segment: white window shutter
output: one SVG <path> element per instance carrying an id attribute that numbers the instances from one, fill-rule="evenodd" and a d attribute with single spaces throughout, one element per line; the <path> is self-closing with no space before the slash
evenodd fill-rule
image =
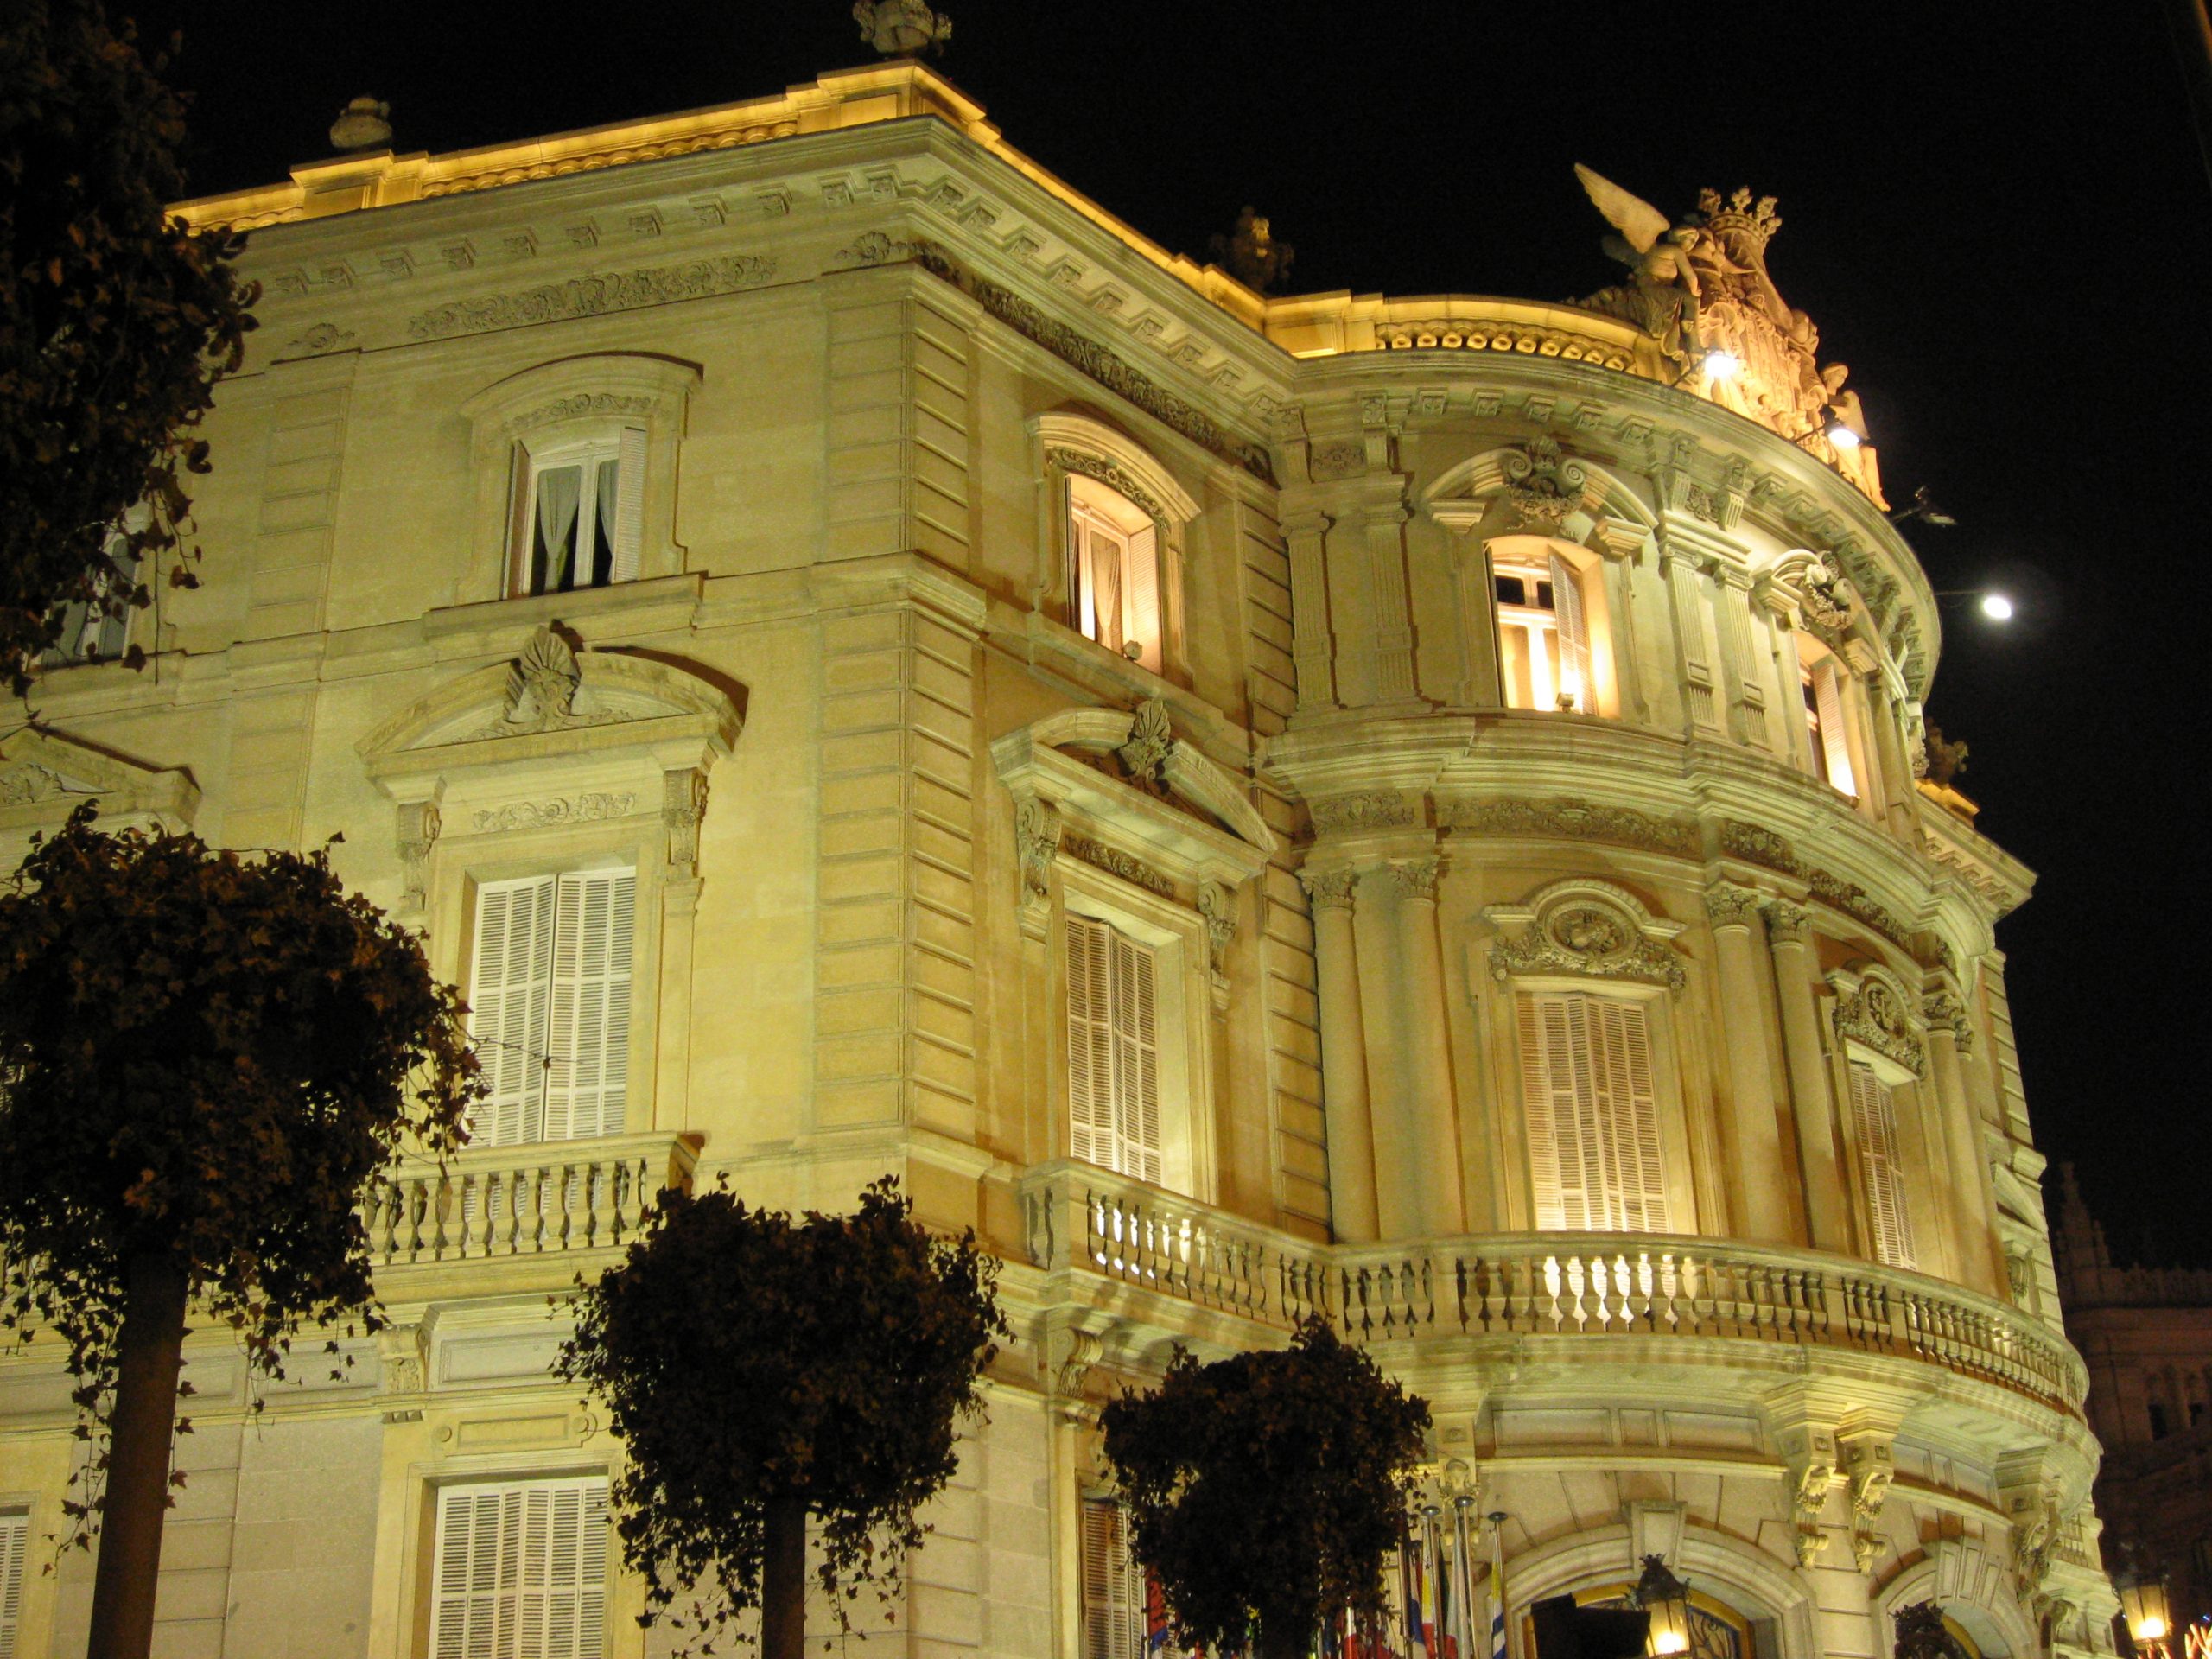
<path id="1" fill-rule="evenodd" d="M 1559 690 L 1562 693 L 1573 691 L 1574 709 L 1586 714 L 1595 712 L 1592 676 L 1592 655 L 1583 601 L 1575 566 L 1555 553 L 1548 555 L 1549 575 L 1554 594 L 1554 607 L 1560 654 Z"/>
<path id="2" fill-rule="evenodd" d="M 0 1512 L 0 1659 L 16 1659 L 29 1531 L 29 1516 L 23 1512 Z"/>
<path id="3" fill-rule="evenodd" d="M 1108 1167 L 1115 1166 L 1114 1030 L 1110 1010 L 1110 929 L 1103 922 L 1070 914 L 1066 918 L 1067 1033 L 1069 1063 L 1070 1156 Z"/>
<path id="4" fill-rule="evenodd" d="M 1859 792 L 1850 760 L 1839 670 L 1833 658 L 1824 658 L 1814 665 L 1813 681 L 1829 784 L 1841 792 L 1855 796 Z"/>
<path id="5" fill-rule="evenodd" d="M 640 569 L 643 521 L 643 497 L 646 458 L 646 435 L 641 429 L 626 429 L 621 432 L 619 449 L 614 525 L 615 529 L 610 580 L 618 582 L 637 579 Z"/>
<path id="6" fill-rule="evenodd" d="M 1116 1077 L 1117 1172 L 1158 1185 L 1163 1179 L 1159 1082 L 1156 953 L 1150 947 L 1111 931 L 1111 995 Z"/>
<path id="7" fill-rule="evenodd" d="M 1853 1061 L 1849 1066 L 1852 1102 L 1875 1255 L 1883 1264 L 1910 1269 L 1916 1266 L 1896 1133 L 1893 1095 L 1866 1063 Z"/>
<path id="8" fill-rule="evenodd" d="M 479 1142 L 511 1146 L 539 1138 L 542 1133 L 551 980 L 550 970 L 556 885 L 553 876 L 481 884 L 478 897 L 470 995 L 472 1033 L 478 1046 L 488 1096 L 477 1108 L 471 1130 Z"/>
<path id="9" fill-rule="evenodd" d="M 519 595 L 530 592 L 531 571 L 533 502 L 533 468 L 531 455 L 524 445 L 517 442 L 512 451 L 508 531 L 509 592 Z"/>
<path id="10" fill-rule="evenodd" d="M 604 1659 L 607 1555 L 607 1484 L 602 1478 L 587 1477 L 448 1488 L 440 1494 L 435 1565 L 431 1652 L 434 1659 Z"/>
<path id="11" fill-rule="evenodd" d="M 1531 1177 L 1539 1230 L 1665 1231 L 1668 1215 L 1655 1074 L 1646 1012 L 1637 1001 L 1574 993 L 1522 993 L 1517 1007 Z"/>
<path id="12" fill-rule="evenodd" d="M 1082 1551 L 1083 1608 L 1083 1659 L 1141 1659 L 1145 1637 L 1142 1576 L 1129 1557 L 1126 1510 L 1111 1500 L 1086 1500 L 1083 1505 Z"/>
<path id="13" fill-rule="evenodd" d="M 548 1070 L 543 1139 L 557 1140 L 620 1134 L 624 1127 L 628 1075 L 630 1014 L 634 950 L 635 876 L 632 871 L 607 869 L 560 876 L 551 955 L 550 1065 Z"/>
<path id="14" fill-rule="evenodd" d="M 1126 545 L 1125 565 L 1128 592 L 1126 638 L 1140 645 L 1139 662 L 1145 667 L 1159 672 L 1162 661 L 1162 619 L 1160 538 L 1155 529 L 1147 528 L 1129 537 Z"/>

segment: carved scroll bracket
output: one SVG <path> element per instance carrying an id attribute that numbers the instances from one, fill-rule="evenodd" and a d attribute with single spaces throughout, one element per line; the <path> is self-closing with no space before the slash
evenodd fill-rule
<path id="1" fill-rule="evenodd" d="M 707 804 L 709 787 L 706 772 L 696 767 L 665 771 L 663 775 L 662 818 L 665 837 L 665 861 L 671 879 L 696 880 L 698 870 L 700 830 Z"/>
<path id="2" fill-rule="evenodd" d="M 418 914 L 425 908 L 429 858 L 441 831 L 440 807 L 435 801 L 403 803 L 397 808 L 397 849 L 403 873 L 399 912 Z"/>

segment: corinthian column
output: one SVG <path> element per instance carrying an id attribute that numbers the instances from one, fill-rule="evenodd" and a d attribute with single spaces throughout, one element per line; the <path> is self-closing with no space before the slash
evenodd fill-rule
<path id="1" fill-rule="evenodd" d="M 1414 1173 L 1419 1233 L 1430 1237 L 1464 1230 L 1456 1117 L 1440 944 L 1436 918 L 1440 861 L 1433 858 L 1391 866 L 1399 885 L 1398 931 L 1402 984 L 1406 992 L 1402 1028 L 1411 1064 L 1410 1123 L 1419 1156 Z"/>
<path id="2" fill-rule="evenodd" d="M 1994 1295 L 2005 1295 L 2006 1287 L 1977 1116 L 1967 1096 L 1959 1056 L 1971 1040 L 1971 1026 L 1962 1004 L 1954 994 L 1940 992 L 1926 997 L 1923 1008 L 1928 1022 L 1927 1048 L 1949 1164 L 1953 1225 L 1961 1276 L 1970 1287 Z"/>
<path id="3" fill-rule="evenodd" d="M 1310 897 L 1314 929 L 1325 1113 L 1332 1231 L 1339 1242 L 1370 1243 L 1378 1237 L 1374 1141 L 1367 1077 L 1364 1032 L 1353 928 L 1353 895 L 1357 872 L 1346 867 L 1318 874 L 1301 870 L 1299 875 Z"/>
<path id="4" fill-rule="evenodd" d="M 1819 980 L 1808 912 L 1801 905 L 1778 898 L 1767 903 L 1765 912 L 1802 1176 L 1810 1243 L 1817 1249 L 1848 1253 L 1851 1249 L 1847 1193 L 1838 1158 L 1834 1104 L 1820 1033 L 1817 1001 Z"/>
<path id="5" fill-rule="evenodd" d="M 1753 890 L 1724 884 L 1707 889 L 1706 902 L 1715 942 L 1723 1030 L 1730 1082 L 1733 1178 L 1728 1188 L 1736 1200 L 1735 1232 L 1740 1237 L 1758 1242 L 1791 1243 L 1765 1009 L 1760 995 L 1759 968 L 1751 929 L 1758 916 L 1761 897 Z"/>

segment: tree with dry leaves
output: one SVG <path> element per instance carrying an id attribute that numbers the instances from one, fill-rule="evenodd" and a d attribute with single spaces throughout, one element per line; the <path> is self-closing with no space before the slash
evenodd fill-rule
<path id="1" fill-rule="evenodd" d="M 982 1374 L 1008 1329 L 995 1300 L 996 1262 L 968 1235 L 936 1237 L 912 1221 L 910 1205 L 889 1177 L 868 1187 L 850 1216 L 753 1210 L 725 1190 L 665 1195 L 644 1237 L 577 1297 L 575 1332 L 561 1353 L 558 1372 L 603 1400 L 626 1458 L 612 1492 L 625 1560 L 646 1580 L 646 1623 L 666 1618 L 710 1653 L 710 1637 L 748 1608 L 760 1607 L 761 1659 L 801 1659 L 808 1519 L 818 1522 L 819 1581 L 840 1613 L 865 1585 L 895 1592 L 904 1557 L 924 1536 L 916 1512 L 955 1472 L 959 1421 L 981 1415 Z"/>
<path id="2" fill-rule="evenodd" d="M 409 1142 L 440 1154 L 456 1148 L 481 1089 L 458 994 L 433 976 L 417 938 L 338 881 L 325 852 L 243 856 L 164 830 L 99 830 L 88 805 L 33 850 L 0 897 L 0 1330 L 63 1344 L 92 1452 L 89 1491 L 71 1509 L 83 1540 L 98 1532 L 91 1650 L 107 1659 L 143 1659 L 149 1648 L 174 1433 L 190 1427 L 176 1416 L 187 1304 L 235 1331 L 257 1370 L 281 1377 L 296 1337 L 309 1325 L 378 1325 L 359 1196 Z"/>
<path id="3" fill-rule="evenodd" d="M 139 52 L 129 24 L 111 29 L 99 0 L 11 0 L 0 20 L 0 669 L 21 691 L 41 652 L 57 643 L 63 607 L 75 601 L 111 617 L 150 602 L 142 572 L 174 550 L 168 579 L 189 587 L 188 474 L 208 471 L 208 445 L 193 433 L 209 409 L 216 380 L 238 365 L 257 291 L 234 270 L 239 240 L 224 231 L 193 229 L 167 208 L 186 193 L 178 154 L 184 133 L 184 103 Z"/>

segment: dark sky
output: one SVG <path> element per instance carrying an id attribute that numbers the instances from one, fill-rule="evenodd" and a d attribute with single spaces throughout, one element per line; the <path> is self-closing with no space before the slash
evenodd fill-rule
<path id="1" fill-rule="evenodd" d="M 1079 6 L 1023 0 L 942 0 L 957 24 L 944 70 L 984 104 L 1011 142 L 1166 245 L 1197 255 L 1249 200 L 1299 250 L 1291 289 L 1569 296 L 1613 280 L 1570 164 L 1582 160 L 1673 213 L 1705 184 L 1778 195 L 1785 223 L 1769 255 L 1780 290 L 1821 325 L 1825 358 L 1851 364 L 1896 501 L 1925 483 L 1961 527 L 1911 531 L 1937 588 L 2008 586 L 2023 617 L 2001 632 L 1953 603 L 1930 714 L 1973 749 L 1962 786 L 1983 804 L 1981 827 L 2041 873 L 2036 897 L 2002 928 L 2037 1134 L 2055 1160 L 2071 1158 L 2122 1254 L 2212 1264 L 2207 1161 L 2207 887 L 2199 868 L 2206 653 L 2202 566 L 2210 547 L 2212 200 L 2158 0 L 1919 0 L 1919 3 L 1276 5 L 1156 0 Z M 645 4 L 111 3 L 157 37 L 183 31 L 175 79 L 196 91 L 194 189 L 269 181 L 328 150 L 324 130 L 344 100 L 365 91 L 392 102 L 398 148 L 442 150 L 764 94 L 866 57 L 842 0 L 655 0 Z"/>

